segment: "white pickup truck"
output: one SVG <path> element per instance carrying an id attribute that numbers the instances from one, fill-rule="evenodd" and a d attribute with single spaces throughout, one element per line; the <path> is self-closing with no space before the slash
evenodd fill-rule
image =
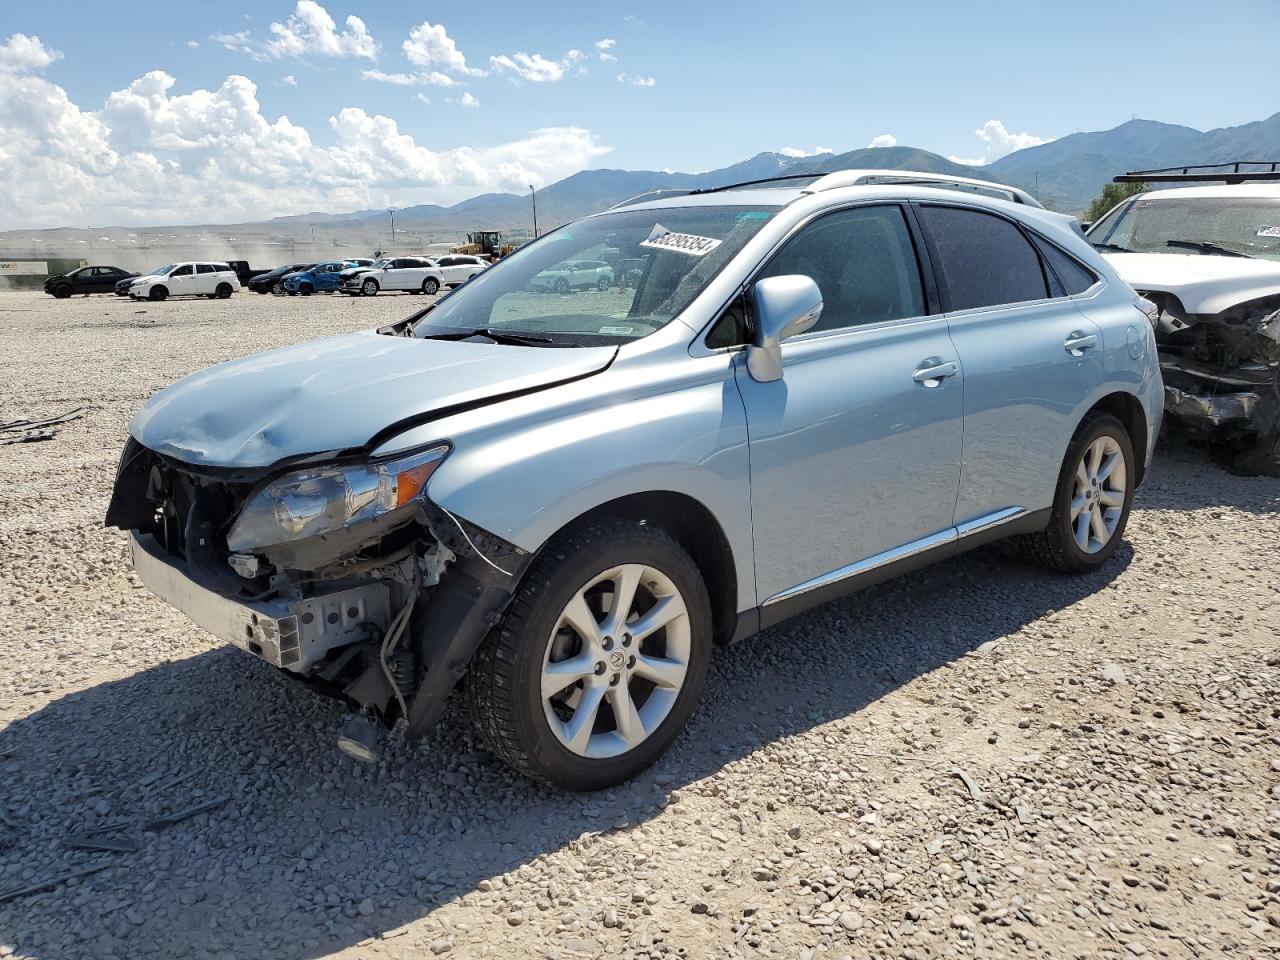
<path id="1" fill-rule="evenodd" d="M 1152 190 L 1123 201 L 1090 227 L 1087 237 L 1128 283 L 1160 309 L 1156 335 L 1166 393 L 1165 412 L 1171 424 L 1208 439 L 1211 456 L 1233 472 L 1280 476 L 1280 181 L 1277 170 L 1241 174 L 1233 163 L 1227 172 L 1172 173 L 1168 171 L 1138 171 L 1117 180 L 1148 178 L 1156 183 L 1222 179 L 1224 183 Z"/>

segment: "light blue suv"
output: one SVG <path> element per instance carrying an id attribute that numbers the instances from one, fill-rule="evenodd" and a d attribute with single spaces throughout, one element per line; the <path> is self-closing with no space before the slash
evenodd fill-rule
<path id="1" fill-rule="evenodd" d="M 404 322 L 226 362 L 160 391 L 133 418 L 106 521 L 129 532 L 134 567 L 149 587 L 204 628 L 353 706 L 339 743 L 357 757 L 375 757 L 378 728 L 405 719 L 411 736 L 429 730 L 461 680 L 483 740 L 520 772 L 566 789 L 598 789 L 632 777 L 668 748 L 696 707 L 714 643 L 730 644 L 828 599 L 1001 537 L 1018 536 L 1030 557 L 1064 573 L 1095 570 L 1115 552 L 1157 436 L 1163 400 L 1148 303 L 1138 298 L 1063 216 L 1045 211 L 1016 189 L 900 172 L 842 171 L 627 204 L 551 231 Z M 529 290 L 533 278 L 579 261 L 624 262 L 640 281 L 559 299 Z"/>

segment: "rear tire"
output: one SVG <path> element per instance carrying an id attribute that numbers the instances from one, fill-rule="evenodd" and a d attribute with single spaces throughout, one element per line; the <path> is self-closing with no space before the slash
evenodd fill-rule
<path id="1" fill-rule="evenodd" d="M 439 281 L 432 277 L 428 277 L 423 281 L 421 289 L 423 294 L 430 296 L 434 295 L 439 291 L 440 287 Z"/>
<path id="2" fill-rule="evenodd" d="M 152 287 L 149 293 L 148 298 L 152 301 L 162 301 L 166 299 L 168 295 L 168 289 L 162 286 Z"/>
<path id="3" fill-rule="evenodd" d="M 1068 448 L 1060 474 L 1049 523 L 1044 531 L 1019 537 L 1019 542 L 1026 557 L 1052 570 L 1068 573 L 1087 573 L 1101 567 L 1115 552 L 1122 540 L 1130 513 L 1136 475 L 1136 464 L 1131 440 L 1122 422 L 1111 414 L 1092 412 L 1080 425 Z"/>
<path id="4" fill-rule="evenodd" d="M 685 550 L 661 529 L 632 522 L 604 520 L 560 536 L 549 545 L 525 575 L 500 623 L 483 642 L 470 668 L 466 690 L 478 734 L 494 753 L 522 774 L 555 787 L 575 791 L 599 790 L 631 779 L 654 762 L 672 744 L 694 710 L 708 671 L 712 641 L 710 603 L 701 574 Z M 624 610 L 614 612 L 615 597 L 628 597 Z M 644 631 L 644 620 L 663 624 Z"/>

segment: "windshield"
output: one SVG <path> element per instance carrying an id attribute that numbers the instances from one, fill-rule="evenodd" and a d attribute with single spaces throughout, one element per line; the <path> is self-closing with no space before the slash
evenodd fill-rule
<path id="1" fill-rule="evenodd" d="M 1112 252 L 1169 253 L 1173 254 L 1240 255 L 1280 260 L 1280 199 L 1250 198 L 1163 198 L 1147 196 L 1139 198 L 1107 215 L 1088 232 L 1088 239 L 1098 248 Z"/>
<path id="2" fill-rule="evenodd" d="M 648 336 L 674 319 L 772 217 L 778 208 L 717 205 L 648 210 L 625 210 L 579 220 L 542 237 L 480 273 L 425 314 L 413 329 L 417 337 L 483 330 L 528 336 L 549 345 L 601 345 Z"/>
<path id="3" fill-rule="evenodd" d="M 373 262 L 371 266 L 372 269 L 381 269 L 390 267 L 392 260 L 388 258 L 381 258 Z M 360 268 L 360 264 L 356 263 L 353 268 Z"/>
<path id="4" fill-rule="evenodd" d="M 151 272 L 150 275 L 157 276 L 166 276 L 175 266 L 175 264 L 167 264 Z"/>

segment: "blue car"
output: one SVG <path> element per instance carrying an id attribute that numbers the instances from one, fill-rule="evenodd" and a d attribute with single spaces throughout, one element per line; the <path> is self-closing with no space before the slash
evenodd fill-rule
<path id="1" fill-rule="evenodd" d="M 317 263 L 305 269 L 285 276 L 283 282 L 285 291 L 291 295 L 308 295 L 318 292 L 333 292 L 337 290 L 341 271 L 359 265 L 353 260 L 336 260 Z"/>
<path id="2" fill-rule="evenodd" d="M 922 172 L 850 170 L 623 205 L 547 232 L 405 321 L 225 362 L 160 391 L 132 419 L 106 522 L 128 532 L 135 571 L 149 588 L 216 635 L 352 706 L 337 746 L 362 760 L 377 758 L 377 725 L 419 737 L 434 725 L 460 682 L 481 738 L 497 756 L 534 779 L 570 790 L 604 789 L 639 773 L 673 743 L 706 686 L 733 671 L 709 671 L 711 653 L 833 598 L 1004 537 L 1018 537 L 1027 557 L 1061 573 L 1095 573 L 1116 554 L 1159 433 L 1164 395 L 1153 330 L 1159 315 L 1081 235 L 1078 224 L 1013 187 Z M 534 278 L 600 259 L 606 251 L 638 279 L 563 297 L 530 291 Z M 740 672 L 769 669 L 766 641 L 725 652 L 753 661 Z M 938 602 L 937 634 L 974 635 Z M 1072 592 L 1098 590 L 1106 578 L 1096 575 Z M 973 588 L 1016 592 L 1014 580 Z"/>

